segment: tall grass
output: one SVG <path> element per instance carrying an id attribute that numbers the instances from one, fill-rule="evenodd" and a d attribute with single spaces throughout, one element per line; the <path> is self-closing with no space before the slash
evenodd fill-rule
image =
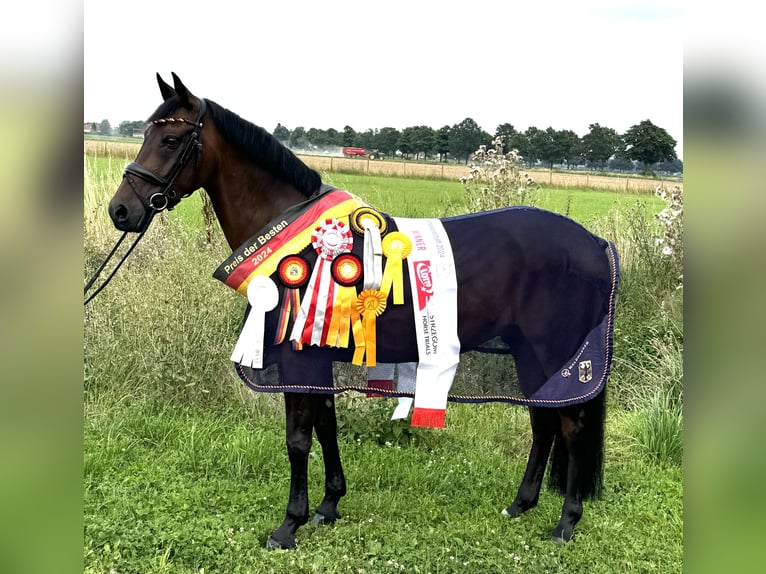
<path id="1" fill-rule="evenodd" d="M 87 572 L 285 572 L 435 572 L 496 571 L 639 572 L 646 571 L 681 572 L 681 510 L 683 291 L 677 288 L 677 270 L 667 267 L 653 240 L 659 231 L 651 216 L 663 207 L 657 198 L 593 192 L 542 189 L 538 205 L 571 215 L 617 245 L 623 262 L 615 332 L 615 359 L 609 394 L 605 499 L 590 504 L 580 525 L 581 539 L 561 550 L 545 541 L 560 512 L 561 498 L 543 493 L 539 508 L 519 521 L 504 520 L 498 510 L 510 501 L 523 471 L 531 435 L 525 410 L 500 404 L 449 406 L 446 430 L 417 429 L 389 423 L 392 400 L 345 395 L 338 397 L 341 449 L 351 489 L 343 504 L 344 518 L 331 530 L 300 530 L 297 553 L 264 553 L 265 539 L 282 518 L 290 475 L 284 449 L 283 404 L 280 395 L 252 394 L 238 381 L 228 358 L 242 322 L 245 300 L 213 279 L 210 273 L 230 254 L 218 227 L 209 239 L 203 228 L 202 202 L 195 193 L 170 214 L 156 219 L 145 238 L 111 284 L 86 309 L 84 330 L 85 364 L 85 556 Z M 462 184 L 324 173 L 327 182 L 348 190 L 387 212 L 412 217 L 452 215 L 466 210 Z M 104 209 L 119 184 L 125 159 L 86 156 L 85 275 L 89 274 L 117 236 Z M 310 485 L 313 503 L 322 491 L 321 451 L 312 451 Z"/>

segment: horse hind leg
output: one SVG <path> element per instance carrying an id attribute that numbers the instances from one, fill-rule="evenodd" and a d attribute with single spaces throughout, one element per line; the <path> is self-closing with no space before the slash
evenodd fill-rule
<path id="1" fill-rule="evenodd" d="M 550 487 L 564 492 L 564 501 L 559 522 L 552 532 L 552 539 L 559 545 L 570 540 L 574 535 L 574 528 L 583 515 L 583 501 L 601 494 L 603 471 L 603 430 L 605 414 L 605 392 L 601 392 L 595 399 L 583 404 L 559 409 L 561 428 L 557 435 L 551 462 Z"/>
<path id="2" fill-rule="evenodd" d="M 537 505 L 550 450 L 559 424 L 559 418 L 554 409 L 538 407 L 530 407 L 529 411 L 532 430 L 532 444 L 525 472 L 516 496 L 512 504 L 502 511 L 503 514 L 516 518 L 526 511 Z"/>
<path id="3" fill-rule="evenodd" d="M 555 409 L 536 407 L 529 407 L 529 413 L 532 430 L 532 443 L 525 472 L 514 501 L 501 513 L 515 518 L 537 505 L 543 479 L 554 437 L 559 427 L 559 419 Z M 531 345 L 518 329 L 511 329 L 504 338 L 514 355 L 519 381 L 528 388 L 535 388 L 546 380 L 545 373 Z"/>
<path id="4" fill-rule="evenodd" d="M 337 507 L 340 498 L 346 494 L 346 482 L 341 461 L 337 438 L 337 424 L 334 395 L 316 395 L 317 403 L 315 414 L 314 428 L 322 449 L 325 469 L 325 493 L 324 498 L 316 510 L 312 523 L 316 526 L 334 523 L 340 516 Z"/>

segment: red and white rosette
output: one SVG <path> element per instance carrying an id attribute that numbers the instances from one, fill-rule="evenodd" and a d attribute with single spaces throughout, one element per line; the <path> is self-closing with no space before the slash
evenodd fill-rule
<path id="1" fill-rule="evenodd" d="M 327 335 L 334 305 L 336 285 L 331 272 L 331 262 L 339 255 L 350 252 L 353 246 L 353 234 L 345 223 L 337 219 L 326 219 L 319 224 L 312 233 L 312 245 L 318 256 L 290 337 L 295 342 L 319 346 L 333 343 L 327 341 Z"/>
<path id="2" fill-rule="evenodd" d="M 331 261 L 340 254 L 350 252 L 353 246 L 353 235 L 349 227 L 342 221 L 335 219 L 327 219 L 316 228 L 312 234 L 312 245 L 321 259 Z"/>

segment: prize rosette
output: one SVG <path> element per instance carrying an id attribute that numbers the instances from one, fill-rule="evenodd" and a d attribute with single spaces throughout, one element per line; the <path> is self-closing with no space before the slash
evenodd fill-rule
<path id="1" fill-rule="evenodd" d="M 283 258 L 278 265 L 277 271 L 280 282 L 287 288 L 294 289 L 298 289 L 304 286 L 308 281 L 310 273 L 310 265 L 306 259 L 297 255 L 290 255 Z"/>
<path id="2" fill-rule="evenodd" d="M 277 275 L 280 282 L 284 287 L 284 297 L 280 308 L 274 344 L 281 344 L 286 337 L 288 324 L 291 319 L 296 322 L 300 307 L 300 294 L 299 289 L 307 284 L 310 274 L 310 265 L 306 259 L 297 255 L 290 255 L 283 258 L 279 263 L 277 269 Z M 302 346 L 301 342 L 292 341 L 294 350 L 300 350 Z"/>
<path id="3" fill-rule="evenodd" d="M 308 283 L 304 297 L 290 337 L 292 341 L 304 344 L 337 346 L 339 334 L 335 333 L 335 341 L 328 340 L 329 330 L 334 312 L 336 292 L 336 284 L 332 276 L 331 263 L 339 255 L 350 252 L 353 246 L 353 233 L 343 221 L 336 219 L 325 219 L 312 231 L 312 245 L 318 256 Z"/>
<path id="4" fill-rule="evenodd" d="M 351 215 L 351 226 L 354 232 L 364 236 L 363 250 L 364 276 L 363 289 L 380 289 L 382 278 L 382 255 L 381 236 L 387 231 L 387 222 L 383 215 L 370 207 L 359 207 Z"/>
<path id="5" fill-rule="evenodd" d="M 333 260 L 330 267 L 332 277 L 335 282 L 335 299 L 325 341 L 325 345 L 347 348 L 349 343 L 349 332 L 352 331 L 356 348 L 363 348 L 365 344 L 360 315 L 355 306 L 357 298 L 356 285 L 361 279 L 363 267 L 362 261 L 355 255 L 351 253 L 343 253 Z"/>
<path id="6" fill-rule="evenodd" d="M 312 234 L 312 245 L 321 259 L 331 261 L 340 254 L 350 252 L 353 245 L 353 236 L 351 231 L 342 221 L 335 219 L 327 219 L 316 228 Z"/>
<path id="7" fill-rule="evenodd" d="M 247 289 L 247 297 L 251 308 L 231 356 L 229 360 L 247 367 L 259 369 L 263 367 L 263 358 L 265 323 L 265 314 L 275 308 L 279 301 L 279 293 L 277 285 L 267 276 L 255 276 L 249 283 Z"/>
<path id="8" fill-rule="evenodd" d="M 362 353 L 355 352 L 353 360 L 353 364 L 361 364 L 361 354 L 366 354 L 366 362 L 367 366 L 376 366 L 376 318 L 386 309 L 386 303 L 387 295 L 378 290 L 366 289 L 358 295 L 356 303 L 356 311 L 362 315 L 362 323 L 364 334 L 365 346 Z"/>
<path id="9" fill-rule="evenodd" d="M 403 233 L 397 231 L 391 232 L 382 239 L 382 251 L 387 259 L 385 270 L 382 278 L 380 290 L 387 295 L 393 290 L 393 304 L 400 305 L 404 303 L 404 299 L 402 261 L 408 257 L 412 250 L 412 241 Z"/>
<path id="10" fill-rule="evenodd" d="M 363 265 L 360 259 L 355 255 L 351 253 L 346 253 L 340 255 L 333 260 L 331 266 L 331 273 L 335 281 L 340 285 L 346 287 L 352 287 L 357 284 L 362 275 Z"/>
<path id="11" fill-rule="evenodd" d="M 387 222 L 381 213 L 369 207 L 364 206 L 356 209 L 351 215 L 351 227 L 353 231 L 360 235 L 364 235 L 366 229 L 370 227 L 371 225 L 378 229 L 380 234 L 385 234 L 387 227 Z"/>

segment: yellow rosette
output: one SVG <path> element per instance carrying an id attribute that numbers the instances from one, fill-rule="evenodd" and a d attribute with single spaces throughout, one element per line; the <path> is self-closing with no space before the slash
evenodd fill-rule
<path id="1" fill-rule="evenodd" d="M 368 289 L 363 291 L 358 295 L 355 307 L 358 313 L 362 314 L 362 325 L 364 333 L 366 360 L 367 366 L 376 366 L 376 318 L 385 310 L 387 295 L 377 290 Z"/>
<path id="2" fill-rule="evenodd" d="M 382 250 L 387 260 L 380 289 L 386 296 L 386 298 L 393 288 L 393 304 L 400 305 L 404 303 L 403 279 L 402 262 L 412 251 L 412 242 L 405 234 L 398 232 L 391 232 L 384 237 L 382 241 Z"/>

